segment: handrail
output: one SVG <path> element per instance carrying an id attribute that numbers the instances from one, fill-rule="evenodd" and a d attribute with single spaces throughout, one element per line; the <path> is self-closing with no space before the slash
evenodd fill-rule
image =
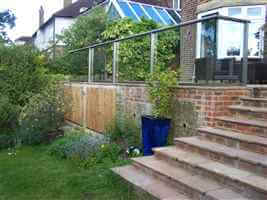
<path id="1" fill-rule="evenodd" d="M 250 21 L 248 20 L 240 19 L 226 16 L 218 15 L 214 15 L 212 16 L 206 17 L 199 19 L 192 20 L 175 25 L 167 27 L 156 29 L 147 32 L 136 34 L 122 38 L 108 41 L 91 45 L 86 47 L 80 48 L 73 50 L 69 51 L 70 54 L 88 49 L 102 46 L 114 43 L 140 37 L 148 35 L 155 33 L 163 32 L 169 30 L 175 29 L 177 28 L 186 26 L 198 23 L 207 21 L 213 19 L 219 20 L 218 19 L 235 22 L 247 24 L 245 23 L 250 23 Z"/>

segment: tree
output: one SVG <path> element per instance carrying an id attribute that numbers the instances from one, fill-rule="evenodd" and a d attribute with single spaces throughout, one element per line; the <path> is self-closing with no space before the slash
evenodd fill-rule
<path id="1" fill-rule="evenodd" d="M 15 22 L 16 18 L 14 14 L 9 10 L 5 10 L 5 11 L 0 12 L 0 43 L 1 41 L 4 42 L 9 41 L 9 39 L 7 35 L 6 30 L 8 28 L 12 29 L 15 25 Z"/>

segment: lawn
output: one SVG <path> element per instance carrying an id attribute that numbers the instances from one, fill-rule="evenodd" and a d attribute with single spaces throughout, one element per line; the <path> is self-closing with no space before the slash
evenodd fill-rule
<path id="1" fill-rule="evenodd" d="M 0 200 L 81 200 L 122 200 L 127 199 L 131 200 L 136 199 L 133 189 L 123 182 L 120 178 L 116 176 L 110 171 L 110 167 L 123 164 L 126 161 L 119 161 L 115 164 L 111 163 L 100 164 L 88 169 L 84 169 L 80 168 L 72 162 L 68 160 L 61 160 L 50 156 L 47 152 L 47 146 L 38 146 L 34 147 L 22 147 L 16 150 L 16 155 L 9 155 L 10 150 L 0 151 Z"/>

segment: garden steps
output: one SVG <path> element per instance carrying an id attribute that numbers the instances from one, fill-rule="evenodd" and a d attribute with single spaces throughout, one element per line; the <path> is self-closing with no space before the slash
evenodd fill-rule
<path id="1" fill-rule="evenodd" d="M 145 173 L 150 174 L 167 183 L 173 186 L 186 195 L 193 199 L 202 199 L 225 200 L 225 196 L 219 196 L 218 193 L 222 193 L 222 191 L 229 195 L 229 199 L 249 199 L 232 190 L 228 188 L 224 185 L 217 182 L 213 180 L 202 176 L 171 164 L 171 163 L 167 162 L 164 160 L 160 159 L 156 156 L 136 158 L 133 159 L 134 162 L 133 165 L 137 167 L 138 169 L 142 169 Z"/>
<path id="2" fill-rule="evenodd" d="M 229 106 L 229 108 L 231 111 L 233 115 L 233 116 L 238 117 L 245 119 L 254 119 L 263 120 L 267 120 L 267 108 L 251 106 L 235 105 L 231 105 L 233 106 Z"/>
<path id="3" fill-rule="evenodd" d="M 250 135 L 253 135 L 263 137 L 267 137 L 267 125 L 266 121 L 257 120 L 245 119 L 247 120 L 230 117 L 216 117 L 215 120 L 217 121 L 216 126 L 218 128 L 235 131 Z"/>
<path id="4" fill-rule="evenodd" d="M 249 151 L 262 154 L 267 155 L 267 138 L 260 137 L 256 136 L 248 135 L 237 132 L 226 130 L 216 128 L 208 127 L 202 127 L 198 129 L 199 137 L 201 139 L 210 141 L 216 143 L 222 144 L 231 147 L 235 148 Z"/>
<path id="5" fill-rule="evenodd" d="M 267 98 L 262 98 L 246 97 L 240 97 L 241 103 L 242 101 L 241 105 L 245 106 L 260 107 L 265 107 L 266 109 L 267 105 Z"/>
<path id="6" fill-rule="evenodd" d="M 122 177 L 129 182 L 148 193 L 152 196 L 157 199 L 164 200 L 191 200 L 182 194 L 178 192 L 176 188 L 159 180 L 153 176 L 148 174 L 132 165 L 128 165 L 128 166 L 113 168 L 112 171 Z"/>
<path id="7" fill-rule="evenodd" d="M 177 147 L 187 151 L 194 152 L 216 161 L 233 166 L 234 167 L 254 172 L 257 171 L 257 173 L 263 176 L 267 174 L 267 156 L 264 155 L 233 148 L 213 142 L 201 140 L 200 138 L 196 137 L 188 137 L 186 138 L 177 138 L 174 140 Z"/>
<path id="8" fill-rule="evenodd" d="M 211 179 L 227 186 L 245 195 L 250 196 L 252 193 L 254 197 L 258 199 L 267 199 L 267 189 L 266 185 L 267 183 L 267 179 L 257 175 L 253 172 L 249 172 L 245 170 L 240 169 L 208 159 L 204 156 L 200 155 L 196 153 L 187 152 L 180 149 L 175 146 L 170 146 L 172 147 L 158 148 L 154 149 L 155 156 L 165 161 L 170 163 L 174 166 L 181 167 L 186 170 L 190 171 L 192 174 L 196 174 Z M 261 186 L 256 182 L 261 179 Z M 251 181 L 247 181 L 249 178 Z M 253 177 L 254 179 L 252 182 Z"/>
<path id="9" fill-rule="evenodd" d="M 147 176 L 150 176 L 172 188 L 176 188 L 180 193 L 189 197 L 194 200 L 214 200 L 218 199 L 225 200 L 239 200 L 244 199 L 263 200 L 267 200 L 267 86 L 264 91 L 254 91 L 255 95 L 250 97 L 240 97 L 241 105 L 232 105 L 225 108 L 230 115 L 229 116 L 215 117 L 215 127 L 204 127 L 198 128 L 198 136 L 174 139 L 175 146 L 157 148 L 153 149 L 155 156 L 137 158 L 133 159 L 133 167 L 141 173 Z"/>

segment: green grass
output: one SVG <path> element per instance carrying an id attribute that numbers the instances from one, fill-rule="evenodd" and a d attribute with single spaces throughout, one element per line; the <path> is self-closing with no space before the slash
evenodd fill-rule
<path id="1" fill-rule="evenodd" d="M 89 169 L 82 169 L 69 160 L 59 160 L 48 155 L 46 146 L 37 147 L 22 147 L 16 150 L 16 156 L 12 156 L 8 155 L 9 150 L 1 151 L 0 154 L 0 200 L 125 200 L 130 200 L 137 199 L 132 188 L 110 171 L 111 167 L 125 163 L 125 161 L 121 161 L 116 164 L 109 163 L 101 164 Z"/>

